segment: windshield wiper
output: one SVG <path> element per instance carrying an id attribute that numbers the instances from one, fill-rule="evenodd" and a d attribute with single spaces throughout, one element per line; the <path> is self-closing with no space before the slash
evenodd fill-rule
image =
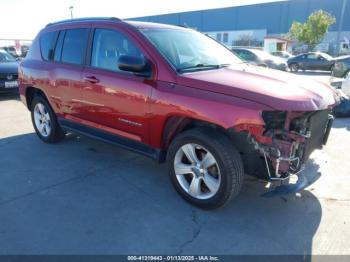
<path id="1" fill-rule="evenodd" d="M 178 72 L 181 72 L 191 70 L 197 70 L 214 69 L 218 69 L 220 68 L 229 66 L 231 64 L 196 64 L 198 65 L 191 66 L 180 68 L 177 69 Z"/>

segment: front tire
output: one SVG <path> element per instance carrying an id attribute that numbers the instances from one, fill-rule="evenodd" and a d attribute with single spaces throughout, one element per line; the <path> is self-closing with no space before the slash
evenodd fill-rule
<path id="1" fill-rule="evenodd" d="M 51 107 L 45 98 L 41 96 L 37 96 L 32 100 L 31 107 L 31 117 L 34 128 L 39 138 L 43 141 L 47 143 L 55 143 L 63 139 L 65 135 L 63 131 L 57 122 L 57 118 Z"/>
<path id="2" fill-rule="evenodd" d="M 244 173 L 243 168 L 243 164 L 240 155 L 231 142 L 225 135 L 207 128 L 197 128 L 185 132 L 176 137 L 169 147 L 167 158 L 170 178 L 175 188 L 183 198 L 192 204 L 201 208 L 210 209 L 221 207 L 227 203 L 239 193 L 242 186 Z"/>

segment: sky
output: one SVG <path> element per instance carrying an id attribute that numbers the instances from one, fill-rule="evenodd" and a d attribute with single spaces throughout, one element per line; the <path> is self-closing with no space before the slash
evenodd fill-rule
<path id="1" fill-rule="evenodd" d="M 97 17 L 95 16 L 128 18 L 153 15 L 186 11 L 198 10 L 232 6 L 246 5 L 267 2 L 274 2 L 280 0 L 0 0 L 0 39 L 33 39 L 40 29 L 42 29 L 47 23 L 70 18 L 70 12 L 69 7 L 74 6 L 73 12 L 74 18 L 85 17 Z"/>

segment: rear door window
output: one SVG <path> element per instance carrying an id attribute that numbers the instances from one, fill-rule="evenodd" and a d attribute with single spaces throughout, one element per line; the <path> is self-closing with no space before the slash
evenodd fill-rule
<path id="1" fill-rule="evenodd" d="M 50 60 L 53 58 L 51 57 L 50 56 L 50 49 L 51 51 L 53 50 L 54 42 L 58 33 L 59 32 L 55 31 L 53 32 L 48 32 L 43 34 L 40 38 L 40 46 L 42 58 L 45 60 Z"/>
<path id="2" fill-rule="evenodd" d="M 80 28 L 78 29 L 72 29 L 66 30 L 65 36 L 64 38 L 62 50 L 61 61 L 65 63 L 76 64 L 82 64 L 84 59 L 87 41 L 88 39 L 89 29 L 85 28 Z"/>
<path id="3" fill-rule="evenodd" d="M 306 57 L 311 60 L 315 60 L 319 58 L 318 57 L 316 54 L 310 54 Z"/>
<path id="4" fill-rule="evenodd" d="M 56 44 L 55 50 L 54 53 L 54 59 L 52 60 L 56 61 L 60 61 L 61 59 L 62 50 L 63 44 L 65 33 L 65 31 L 60 31 Z"/>
<path id="5" fill-rule="evenodd" d="M 244 50 L 238 50 L 234 52 L 238 53 L 239 57 L 244 60 L 247 61 L 256 61 L 257 57 L 255 55 L 248 51 Z"/>

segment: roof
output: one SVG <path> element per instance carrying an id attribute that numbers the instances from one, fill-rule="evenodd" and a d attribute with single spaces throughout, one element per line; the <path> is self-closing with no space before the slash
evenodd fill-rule
<path id="1" fill-rule="evenodd" d="M 55 22 L 47 24 L 46 27 L 69 24 L 74 23 L 84 23 L 88 22 L 92 23 L 99 22 L 115 22 L 119 23 L 121 22 L 126 23 L 139 29 L 178 29 L 185 28 L 182 26 L 177 26 L 165 24 L 149 22 L 133 21 L 125 21 L 118 18 L 112 17 L 85 17 L 87 18 L 83 18 L 64 20 Z"/>
<path id="2" fill-rule="evenodd" d="M 186 28 L 187 27 L 171 25 L 167 24 L 158 23 L 150 22 L 132 21 L 124 21 L 127 23 L 139 29 L 177 29 L 177 30 Z"/>
<path id="3" fill-rule="evenodd" d="M 46 27 L 52 26 L 55 25 L 67 24 L 79 22 L 97 22 L 102 21 L 117 22 L 121 22 L 122 20 L 118 18 L 114 17 L 85 17 L 87 18 L 82 18 L 63 20 L 47 24 Z"/>

